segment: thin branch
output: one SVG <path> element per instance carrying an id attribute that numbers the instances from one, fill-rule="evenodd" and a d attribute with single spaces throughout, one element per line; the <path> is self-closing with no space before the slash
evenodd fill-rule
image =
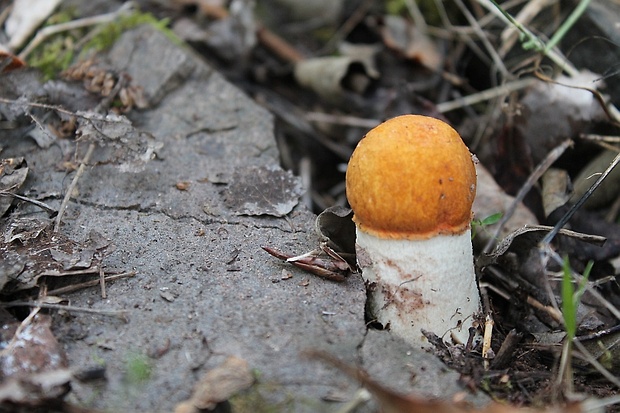
<path id="1" fill-rule="evenodd" d="M 69 293 L 80 290 L 85 288 L 89 288 L 100 284 L 101 280 L 100 279 L 96 279 L 81 283 L 55 289 L 47 292 L 48 295 L 61 295 Z M 119 279 L 132 277 L 136 275 L 136 271 L 131 271 L 118 274 L 108 275 L 104 277 L 105 282 L 109 282 L 114 281 Z"/>
<path id="2" fill-rule="evenodd" d="M 13 307 L 33 307 L 38 309 L 42 308 L 78 312 L 97 314 L 107 316 L 116 317 L 126 322 L 128 322 L 127 311 L 123 310 L 102 310 L 65 305 L 47 303 L 37 302 L 14 301 L 12 302 L 0 303 L 0 307 L 6 308 Z"/>
<path id="3" fill-rule="evenodd" d="M 461 0 L 455 0 L 455 3 L 461 11 L 470 25 L 476 33 L 479 39 L 484 45 L 496 67 L 502 74 L 505 79 L 512 77 L 506 68 L 501 58 L 498 54 L 475 18 Z"/>
<path id="4" fill-rule="evenodd" d="M 128 1 L 122 5 L 119 9 L 113 12 L 84 18 L 46 27 L 38 31 L 34 38 L 22 51 L 18 57 L 25 61 L 27 57 L 35 48 L 49 37 L 55 34 L 76 29 L 115 21 L 122 15 L 133 10 L 135 6 L 134 2 Z"/>
<path id="5" fill-rule="evenodd" d="M 445 113 L 451 111 L 464 107 L 473 105 L 480 102 L 485 101 L 523 89 L 527 88 L 535 83 L 537 79 L 529 78 L 516 80 L 478 93 L 469 95 L 465 97 L 446 102 L 443 102 L 436 105 L 436 109 L 441 113 Z"/>
<path id="6" fill-rule="evenodd" d="M 0 190 L 0 196 L 13 197 L 32 204 L 37 206 L 47 211 L 50 215 L 54 215 L 58 212 L 52 208 L 48 205 L 40 201 L 17 194 L 8 191 Z"/>

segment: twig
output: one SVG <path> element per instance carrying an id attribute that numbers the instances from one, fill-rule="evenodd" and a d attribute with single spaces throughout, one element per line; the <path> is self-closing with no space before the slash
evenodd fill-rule
<path id="1" fill-rule="evenodd" d="M 508 333 L 498 351 L 496 356 L 493 360 L 491 364 L 491 368 L 496 369 L 501 369 L 508 365 L 511 362 L 514 350 L 522 338 L 524 334 L 517 332 L 514 328 Z"/>
<path id="2" fill-rule="evenodd" d="M 10 14 L 13 8 L 13 3 L 10 3 L 0 13 L 0 26 L 4 26 L 4 24 L 6 20 Z"/>
<path id="3" fill-rule="evenodd" d="M 61 295 L 80 290 L 80 289 L 89 288 L 101 283 L 101 279 L 95 279 L 97 280 L 92 280 L 81 283 L 55 289 L 47 292 L 47 295 Z M 109 282 L 124 278 L 132 277 L 136 275 L 136 271 L 131 271 L 118 274 L 104 276 L 105 281 Z"/>
<path id="4" fill-rule="evenodd" d="M 346 126 L 350 126 L 371 129 L 382 123 L 380 120 L 373 119 L 369 119 L 346 115 L 335 115 L 319 112 L 308 112 L 305 116 L 306 120 L 310 122 L 319 122 L 328 123 Z"/>
<path id="5" fill-rule="evenodd" d="M 90 142 L 87 152 L 82 160 L 62 202 L 57 215 L 54 227 L 54 232 L 58 232 L 62 217 L 70 200 L 72 193 L 76 186 L 79 179 L 83 173 L 87 164 L 88 164 L 96 146 L 96 142 Z M 94 110 L 95 112 L 102 113 L 109 107 L 122 88 L 127 84 L 128 78 L 124 76 L 121 76 L 108 96 L 101 100 Z M 92 121 L 91 117 L 86 119 Z M 103 134 L 100 130 L 98 132 Z"/>
<path id="6" fill-rule="evenodd" d="M 526 301 L 529 305 L 548 314 L 553 320 L 560 324 L 563 324 L 563 317 L 560 310 L 552 306 L 548 306 L 543 304 L 536 299 L 528 295 Z"/>
<path id="7" fill-rule="evenodd" d="M 480 102 L 485 101 L 523 89 L 527 88 L 535 83 L 537 79 L 530 78 L 526 78 L 509 82 L 505 84 L 457 99 L 450 101 L 437 104 L 436 108 L 440 113 L 444 113 L 458 109 L 466 106 L 470 106 Z"/>
<path id="8" fill-rule="evenodd" d="M 489 366 L 489 360 L 495 357 L 491 347 L 492 334 L 493 334 L 494 321 L 490 312 L 486 314 L 485 325 L 483 339 L 482 356 L 484 360 L 484 367 L 486 371 Z"/>
<path id="9" fill-rule="evenodd" d="M 70 116 L 74 116 L 82 118 L 87 118 L 86 116 L 77 114 L 71 111 L 64 109 L 59 106 L 40 103 L 34 102 L 26 102 L 18 101 L 1 97 L 0 98 L 0 103 L 4 103 L 13 105 L 34 107 L 39 108 L 57 111 L 57 112 L 65 114 Z"/>
<path id="10" fill-rule="evenodd" d="M 64 198 L 58 211 L 58 215 L 56 217 L 55 223 L 53 231 L 58 232 L 61 222 L 62 218 L 76 186 L 79 179 L 84 172 L 86 164 L 89 162 L 92 155 L 96 146 L 95 142 L 90 142 L 87 152 L 82 160 L 72 181 L 68 188 Z"/>
<path id="11" fill-rule="evenodd" d="M 106 299 L 107 297 L 106 290 L 105 275 L 104 271 L 102 267 L 100 267 L 99 275 L 99 279 L 101 288 L 101 295 L 102 299 Z"/>
<path id="12" fill-rule="evenodd" d="M 581 134 L 580 137 L 582 139 L 597 142 L 618 143 L 620 143 L 620 136 L 610 136 L 606 135 L 590 134 Z"/>
<path id="13" fill-rule="evenodd" d="M 416 29 L 425 34 L 427 34 L 428 26 L 420 9 L 417 4 L 415 0 L 405 0 L 404 2 L 408 10 L 408 11 L 412 18 Z"/>
<path id="14" fill-rule="evenodd" d="M 52 208 L 48 205 L 42 202 L 21 195 L 6 191 L 0 189 L 0 196 L 14 197 L 21 200 L 35 205 L 45 210 L 52 216 L 58 212 Z"/>
<path id="15" fill-rule="evenodd" d="M 34 38 L 21 52 L 18 57 L 25 60 L 30 53 L 42 42 L 52 35 L 62 32 L 90 26 L 98 24 L 112 22 L 118 19 L 119 16 L 125 13 L 133 10 L 135 5 L 131 0 L 123 4 L 119 9 L 114 12 L 84 18 L 68 22 L 46 27 L 38 31 Z"/>
<path id="16" fill-rule="evenodd" d="M 284 39 L 261 25 L 257 30 L 256 33 L 258 39 L 262 44 L 273 52 L 279 57 L 285 61 L 291 63 L 296 63 L 304 60 L 304 56 Z"/>
<path id="17" fill-rule="evenodd" d="M 78 307 L 74 306 L 45 303 L 38 302 L 12 301 L 13 302 L 0 303 L 0 307 L 6 308 L 19 306 L 28 307 L 41 308 L 79 312 L 89 313 L 116 317 L 126 322 L 128 321 L 127 312 L 124 310 L 100 310 L 89 308 Z"/>
<path id="18" fill-rule="evenodd" d="M 496 51 L 480 26 L 476 19 L 465 5 L 462 0 L 455 0 L 456 4 L 463 14 L 471 27 L 473 28 L 479 39 L 482 42 L 498 70 L 502 73 L 505 80 L 511 77 L 510 73 L 506 68 L 501 58 Z"/>

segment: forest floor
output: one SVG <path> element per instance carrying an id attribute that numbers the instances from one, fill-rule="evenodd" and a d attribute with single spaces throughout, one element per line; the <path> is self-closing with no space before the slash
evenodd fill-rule
<path id="1" fill-rule="evenodd" d="M 2 324 L 0 402 L 6 410 L 180 412 L 201 408 L 235 412 L 456 411 L 509 411 L 528 407 L 538 411 L 592 411 L 599 400 L 617 412 L 620 363 L 620 287 L 618 283 L 620 170 L 615 168 L 620 120 L 613 105 L 620 103 L 620 83 L 614 69 L 620 59 L 620 34 L 612 29 L 620 16 L 619 3 L 593 0 L 554 48 L 534 50 L 490 3 L 484 1 L 454 2 L 373 1 L 262 2 L 144 1 L 131 4 L 113 1 L 64 1 L 45 24 L 62 28 L 35 47 L 15 46 L 28 65 L 6 55 L 0 76 L 0 197 Z M 343 268 L 325 278 L 273 258 L 263 246 L 296 256 L 318 249 L 321 233 L 336 237 L 338 220 L 317 220 L 317 215 L 336 206 L 347 207 L 343 171 L 356 144 L 366 132 L 384 120 L 407 112 L 445 119 L 457 129 L 478 161 L 478 191 L 474 206 L 475 259 L 484 312 L 479 332 L 489 336 L 488 344 L 454 345 L 432 339 L 425 349 L 412 347 L 366 315 L 366 287 L 360 273 Z M 577 4 L 569 1 L 531 2 L 507 9 L 537 35 L 529 44 L 552 41 Z M 0 44 L 12 41 L 9 8 L 20 2 L 0 1 L 6 19 Z M 594 191 L 587 191 L 608 167 L 611 171 Z"/>

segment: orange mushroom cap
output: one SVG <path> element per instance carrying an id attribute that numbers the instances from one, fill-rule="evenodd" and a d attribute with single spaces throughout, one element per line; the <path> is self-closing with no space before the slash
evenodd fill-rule
<path id="1" fill-rule="evenodd" d="M 349 162 L 346 175 L 346 191 L 348 200 L 354 212 L 354 220 L 360 230 L 381 238 L 398 239 L 425 239 L 441 234 L 459 234 L 469 228 L 472 216 L 471 208 L 476 192 L 476 173 L 472 156 L 459 135 L 451 126 L 435 118 L 417 115 L 404 115 L 386 121 L 370 131 L 358 144 Z"/>

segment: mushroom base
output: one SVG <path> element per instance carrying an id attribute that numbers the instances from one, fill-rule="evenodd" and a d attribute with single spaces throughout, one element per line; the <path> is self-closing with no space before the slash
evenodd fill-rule
<path id="1" fill-rule="evenodd" d="M 368 290 L 368 307 L 372 317 L 395 333 L 414 345 L 429 345 L 421 330 L 431 331 L 446 340 L 451 338 L 456 342 L 466 343 L 475 316 L 480 310 L 480 299 L 474 269 L 470 228 L 458 235 L 442 235 L 424 240 L 405 240 L 383 239 L 361 231 L 358 226 L 356 246 L 357 259 Z"/>

